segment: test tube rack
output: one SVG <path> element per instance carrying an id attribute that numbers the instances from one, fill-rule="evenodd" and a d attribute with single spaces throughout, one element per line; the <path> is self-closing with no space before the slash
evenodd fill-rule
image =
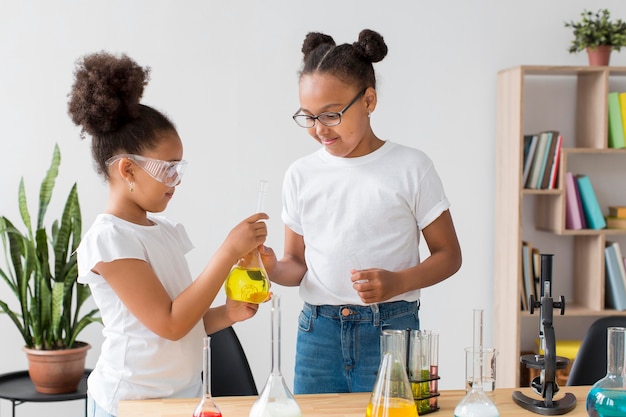
<path id="1" fill-rule="evenodd" d="M 438 411 L 440 408 L 437 399 L 440 395 L 437 382 L 441 379 L 439 375 L 432 375 L 429 371 L 429 377 L 416 379 L 409 377 L 409 382 L 411 386 L 413 397 L 417 407 L 418 413 L 420 416 Z M 410 336 L 412 328 L 406 329 L 407 334 L 406 361 L 405 359 L 407 375 L 412 375 L 409 371 L 410 347 Z"/>

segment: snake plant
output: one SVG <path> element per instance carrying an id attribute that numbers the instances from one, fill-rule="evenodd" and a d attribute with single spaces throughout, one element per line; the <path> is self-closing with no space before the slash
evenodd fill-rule
<path id="1" fill-rule="evenodd" d="M 38 212 L 34 229 L 28 207 L 23 176 L 20 182 L 17 199 L 22 222 L 26 231 L 22 231 L 5 216 L 0 216 L 0 237 L 3 246 L 6 269 L 0 268 L 0 276 L 15 296 L 17 303 L 0 300 L 0 312 L 6 314 L 18 328 L 28 348 L 41 350 L 64 349 L 73 347 L 80 332 L 90 323 L 101 322 L 97 308 L 81 316 L 81 308 L 91 295 L 89 287 L 77 282 L 77 263 L 75 251 L 80 241 L 82 222 L 76 182 L 72 187 L 66 200 L 61 219 L 53 221 L 50 227 L 46 226 L 45 218 L 52 195 L 61 159 L 59 147 L 55 145 L 51 164 L 40 186 Z M 19 309 L 10 306 L 19 305 Z"/>

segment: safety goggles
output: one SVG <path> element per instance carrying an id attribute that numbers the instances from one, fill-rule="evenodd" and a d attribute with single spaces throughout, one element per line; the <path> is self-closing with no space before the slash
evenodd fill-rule
<path id="1" fill-rule="evenodd" d="M 187 163 L 185 160 L 175 161 L 166 161 L 155 159 L 133 154 L 120 154 L 109 158 L 106 162 L 107 167 L 119 160 L 125 158 L 130 159 L 156 180 L 164 184 L 168 187 L 175 187 L 180 183 Z"/>

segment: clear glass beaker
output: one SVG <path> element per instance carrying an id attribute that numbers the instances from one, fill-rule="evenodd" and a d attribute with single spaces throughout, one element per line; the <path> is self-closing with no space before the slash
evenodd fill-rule
<path id="1" fill-rule="evenodd" d="M 206 336 L 203 340 L 203 395 L 193 414 L 193 417 L 222 417 L 222 414 L 212 398 L 211 391 L 211 383 L 210 360 L 211 356 L 210 345 L 210 337 Z"/>
<path id="2" fill-rule="evenodd" d="M 477 380 L 483 374 L 482 367 L 484 366 L 483 347 L 483 310 L 474 310 L 473 337 L 473 344 L 471 358 L 473 358 L 473 368 L 471 387 L 470 391 L 462 398 L 455 408 L 454 413 L 454 417 L 473 417 L 477 416 L 486 417 L 499 417 L 499 413 L 493 401 L 487 396 L 483 390 L 483 384 Z"/>
<path id="3" fill-rule="evenodd" d="M 417 410 L 407 373 L 405 360 L 406 356 L 406 332 L 402 330 L 383 330 L 381 337 L 381 361 L 374 386 L 366 412 L 366 417 L 417 417 Z"/>
<path id="4" fill-rule="evenodd" d="M 301 417 L 302 413 L 293 395 L 290 391 L 285 382 L 280 369 L 280 330 L 281 326 L 280 313 L 280 295 L 274 294 L 272 297 L 272 307 L 271 311 L 272 327 L 272 369 L 270 374 L 262 391 L 250 410 L 249 417 L 272 417 L 276 416 L 285 417 Z"/>
<path id="5" fill-rule="evenodd" d="M 626 369 L 626 356 L 625 352 L 626 346 L 626 328 L 620 327 L 609 327 L 607 334 L 607 374 L 592 386 L 587 396 L 586 408 L 589 416 L 594 417 L 604 417 L 621 416 L 626 415 L 626 380 L 624 376 Z"/>

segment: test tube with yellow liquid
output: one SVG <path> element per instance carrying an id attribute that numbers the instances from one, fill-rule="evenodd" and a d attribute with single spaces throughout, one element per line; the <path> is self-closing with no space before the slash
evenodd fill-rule
<path id="1" fill-rule="evenodd" d="M 268 276 L 261 259 L 259 251 L 255 248 L 243 257 L 234 265 L 225 281 L 224 285 L 227 297 L 234 300 L 258 304 L 264 302 L 267 298 L 269 294 L 270 283 Z M 257 206 L 257 212 L 262 212 L 263 210 L 267 184 L 267 180 L 261 180 L 259 196 Z"/>

